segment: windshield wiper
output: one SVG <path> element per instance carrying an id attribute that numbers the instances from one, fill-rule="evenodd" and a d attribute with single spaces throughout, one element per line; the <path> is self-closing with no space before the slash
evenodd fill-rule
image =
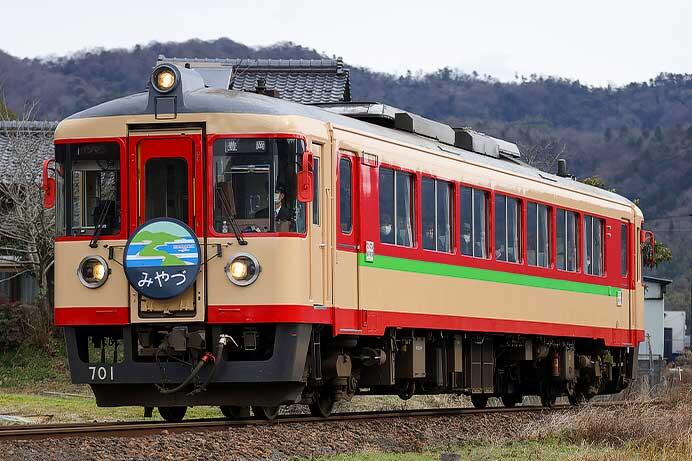
<path id="1" fill-rule="evenodd" d="M 247 245 L 248 243 L 244 238 L 241 231 L 238 226 L 235 214 L 231 212 L 231 207 L 229 202 L 228 204 L 227 197 L 217 188 L 217 193 L 220 198 L 221 204 L 229 218 L 231 227 L 239 245 Z"/>
<path id="2" fill-rule="evenodd" d="M 98 218 L 95 231 L 92 239 L 89 244 L 89 247 L 93 248 L 97 248 L 99 239 L 101 232 L 101 230 L 104 226 L 106 217 L 107 217 L 110 206 L 112 202 L 111 200 L 106 200 L 106 205 L 102 208 Z"/>

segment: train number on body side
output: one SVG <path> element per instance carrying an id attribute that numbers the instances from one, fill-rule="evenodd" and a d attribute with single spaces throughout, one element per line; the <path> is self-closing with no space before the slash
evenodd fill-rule
<path id="1" fill-rule="evenodd" d="M 113 381 L 114 375 L 113 366 L 108 367 L 100 366 L 90 366 L 88 367 L 91 374 L 91 381 Z"/>

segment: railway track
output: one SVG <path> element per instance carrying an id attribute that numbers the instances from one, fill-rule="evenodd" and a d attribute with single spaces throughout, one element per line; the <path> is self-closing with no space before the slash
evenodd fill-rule
<path id="1" fill-rule="evenodd" d="M 38 439 L 72 437 L 107 437 L 111 436 L 122 437 L 135 437 L 154 434 L 162 432 L 211 431 L 227 429 L 233 427 L 255 425 L 267 425 L 365 420 L 395 418 L 409 418 L 454 416 L 472 414 L 494 414 L 528 412 L 541 412 L 570 409 L 570 405 L 560 405 L 550 408 L 538 406 L 520 406 L 512 408 L 496 407 L 481 409 L 469 408 L 422 409 L 373 412 L 353 412 L 337 413 L 327 418 L 316 417 L 309 415 L 283 415 L 271 421 L 249 418 L 235 420 L 223 419 L 193 419 L 175 423 L 151 421 L 46 424 L 0 426 L 0 441 L 9 440 Z"/>

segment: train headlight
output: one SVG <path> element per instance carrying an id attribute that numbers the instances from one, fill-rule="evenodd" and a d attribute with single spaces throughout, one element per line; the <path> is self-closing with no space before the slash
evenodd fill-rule
<path id="1" fill-rule="evenodd" d="M 261 268 L 257 260 L 253 255 L 246 253 L 239 253 L 231 258 L 225 268 L 226 275 L 233 284 L 240 286 L 246 286 L 252 284 L 258 277 L 261 271 Z"/>
<path id="2" fill-rule="evenodd" d="M 177 82 L 177 76 L 175 71 L 171 67 L 164 65 L 155 69 L 152 75 L 152 83 L 157 91 L 164 93 L 171 91 L 175 86 Z"/>
<path id="3" fill-rule="evenodd" d="M 110 270 L 105 259 L 99 256 L 88 256 L 81 261 L 78 267 L 77 274 L 80 281 L 86 288 L 97 288 L 103 285 L 107 281 Z"/>

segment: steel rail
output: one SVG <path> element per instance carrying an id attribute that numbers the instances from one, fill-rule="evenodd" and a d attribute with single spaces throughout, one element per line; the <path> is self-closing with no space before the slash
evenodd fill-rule
<path id="1" fill-rule="evenodd" d="M 125 421 L 117 422 L 17 425 L 0 426 L 0 440 L 10 440 L 56 438 L 75 436 L 96 436 L 135 437 L 158 433 L 165 430 L 169 432 L 205 431 L 222 430 L 237 426 L 313 423 L 327 423 L 343 421 L 375 420 L 380 419 L 430 417 L 439 417 L 480 414 L 496 414 L 566 410 L 575 408 L 568 405 L 559 405 L 549 408 L 538 406 L 519 406 L 511 408 L 493 407 L 483 409 L 469 408 L 447 408 L 336 413 L 327 418 L 317 417 L 309 415 L 282 415 L 273 420 L 266 420 L 254 418 L 230 419 L 219 418 L 209 419 L 191 419 L 175 423 L 156 421 Z"/>

